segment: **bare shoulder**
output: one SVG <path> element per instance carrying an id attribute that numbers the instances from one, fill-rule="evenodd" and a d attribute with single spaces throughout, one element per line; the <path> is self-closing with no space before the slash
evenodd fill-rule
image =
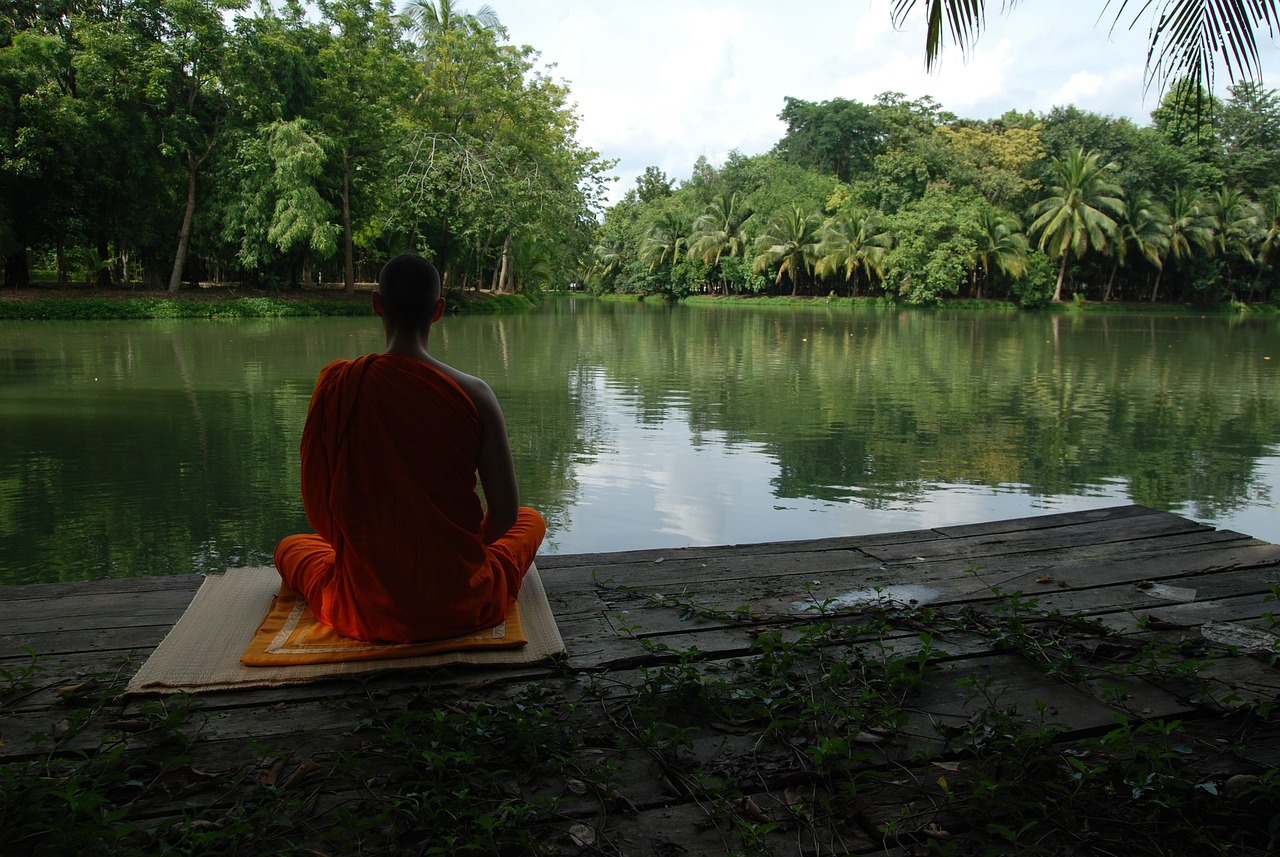
<path id="1" fill-rule="evenodd" d="M 487 416 L 496 411 L 501 413 L 496 397 L 489 385 L 482 379 L 460 371 L 438 360 L 433 359 L 431 365 L 451 378 L 470 397 L 482 416 Z"/>

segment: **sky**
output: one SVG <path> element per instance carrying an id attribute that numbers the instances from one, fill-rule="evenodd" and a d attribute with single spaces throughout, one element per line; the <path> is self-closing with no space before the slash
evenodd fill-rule
<path id="1" fill-rule="evenodd" d="M 1114 15 L 1103 0 L 1071 4 L 1026 1 L 1006 14 L 1000 1 L 988 0 L 986 27 L 969 57 L 948 43 L 934 72 L 924 71 L 924 19 L 918 11 L 901 31 L 890 23 L 890 0 L 797 0 L 788 4 L 758 0 L 660 0 L 609 2 L 596 0 L 488 0 L 514 44 L 529 45 L 540 53 L 539 68 L 568 84 L 580 118 L 579 142 L 618 162 L 609 201 L 617 201 L 650 164 L 677 181 L 688 179 L 700 154 L 718 167 L 732 149 L 751 156 L 769 150 L 786 131 L 778 116 L 786 95 L 813 102 L 844 98 L 870 103 L 881 92 L 898 91 L 912 98 L 931 95 L 943 108 L 967 119 L 994 119 L 1011 109 L 1043 113 L 1060 104 L 1147 124 L 1159 94 L 1143 86 L 1149 19 L 1113 27 Z M 1260 44 L 1264 84 L 1280 79 L 1280 48 L 1274 40 Z M 481 2 L 461 2 L 456 7 L 473 13 Z M 1228 76 L 1220 72 L 1217 89 L 1224 92 Z"/>

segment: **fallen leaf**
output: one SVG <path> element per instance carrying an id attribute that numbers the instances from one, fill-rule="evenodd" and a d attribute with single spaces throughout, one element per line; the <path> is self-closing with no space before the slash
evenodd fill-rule
<path id="1" fill-rule="evenodd" d="M 1053 578 L 1048 576 L 1036 578 L 1036 583 L 1043 584 L 1053 583 Z"/>
<path id="2" fill-rule="evenodd" d="M 588 847 L 594 844 L 596 840 L 596 833 L 594 829 L 589 826 L 582 824 L 573 824 L 569 830 L 569 834 L 574 843 L 580 847 Z"/>
<path id="3" fill-rule="evenodd" d="M 576 779 L 570 779 L 566 781 L 566 788 L 572 793 L 579 796 L 585 795 L 589 789 L 583 781 Z"/>

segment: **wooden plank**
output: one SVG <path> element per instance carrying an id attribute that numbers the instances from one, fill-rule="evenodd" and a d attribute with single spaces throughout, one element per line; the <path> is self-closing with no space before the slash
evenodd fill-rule
<path id="1" fill-rule="evenodd" d="M 203 581 L 204 576 L 199 574 L 174 574 L 176 575 L 129 578 L 112 578 L 86 581 L 0 586 L 0 593 L 3 597 L 3 605 L 10 605 L 19 600 L 43 600 L 67 598 L 85 595 L 99 596 L 113 594 L 152 592 L 177 589 L 190 590 L 193 595 Z"/>
<path id="2" fill-rule="evenodd" d="M 1093 522 L 962 538 L 933 540 L 915 544 L 889 545 L 881 547 L 864 546 L 860 550 L 886 562 L 916 561 L 937 557 L 970 559 L 1016 553 L 1031 553 L 1049 551 L 1082 544 L 1116 543 L 1156 536 L 1192 532 L 1211 532 L 1212 528 L 1172 515 L 1143 515 L 1117 518 L 1106 518 Z"/>
<path id="3" fill-rule="evenodd" d="M 1169 517 L 1171 514 L 1140 505 L 1128 505 L 1058 513 L 1047 512 L 1043 514 L 1011 519 L 946 526 L 934 528 L 934 532 L 946 538 L 970 538 L 1027 531 L 1043 531 L 1061 527 L 1085 525 L 1094 525 L 1100 522 L 1155 516 Z"/>

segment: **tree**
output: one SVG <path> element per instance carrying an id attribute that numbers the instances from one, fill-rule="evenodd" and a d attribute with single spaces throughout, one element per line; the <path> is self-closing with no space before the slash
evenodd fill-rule
<path id="1" fill-rule="evenodd" d="M 744 207 L 736 193 L 722 195 L 707 206 L 703 213 L 694 222 L 688 245 L 689 254 L 712 266 L 718 265 L 723 254 L 727 254 L 732 257 L 741 255 L 745 252 L 746 242 L 743 226 L 752 215 Z"/>
<path id="2" fill-rule="evenodd" d="M 262 127 L 260 137 L 245 142 L 240 152 L 247 183 L 238 196 L 240 204 L 227 222 L 227 241 L 240 240 L 236 256 L 242 265 L 251 270 L 266 266 L 278 255 L 309 249 L 319 260 L 334 256 L 341 233 L 334 208 L 323 196 L 318 185 L 324 174 L 332 141 L 316 133 L 307 120 L 278 121 Z"/>
<path id="3" fill-rule="evenodd" d="M 349 295 L 354 293 L 355 218 L 362 198 L 371 201 L 380 186 L 380 168 L 386 165 L 380 155 L 390 147 L 400 128 L 395 120 L 412 78 L 400 38 L 397 21 L 387 0 L 319 0 L 318 6 L 328 32 L 316 59 L 320 74 L 316 89 L 317 131 L 333 141 L 337 159 L 342 237 L 344 287 Z"/>
<path id="4" fill-rule="evenodd" d="M 860 208 L 854 208 L 834 216 L 824 224 L 820 234 L 816 272 L 820 276 L 830 276 L 840 273 L 851 286 L 850 295 L 857 297 L 858 276 L 861 272 L 870 283 L 873 277 L 883 278 L 885 258 L 894 244 L 881 212 Z"/>
<path id="5" fill-rule="evenodd" d="M 1113 183 L 1109 175 L 1118 168 L 1114 162 L 1102 164 L 1098 153 L 1075 149 L 1063 160 L 1054 158 L 1055 184 L 1048 189 L 1049 194 L 1031 209 L 1031 216 L 1035 218 L 1029 231 L 1040 236 L 1038 246 L 1052 258 L 1062 259 L 1052 301 L 1061 301 L 1061 292 L 1071 254 L 1081 256 L 1090 249 L 1103 250 L 1113 238 L 1117 228 L 1116 218 L 1123 213 L 1124 205 L 1119 186 Z"/>
<path id="6" fill-rule="evenodd" d="M 785 273 L 792 285 L 791 296 L 797 295 L 801 278 L 811 271 L 818 258 L 819 232 L 821 221 L 819 216 L 798 206 L 782 211 L 773 218 L 764 232 L 756 241 L 756 255 L 752 271 L 761 272 L 773 265 L 777 265 L 776 285 L 780 284 Z"/>
<path id="7" fill-rule="evenodd" d="M 999 271 L 1016 279 L 1025 275 L 1028 267 L 1028 244 L 1020 223 L 1016 217 L 994 206 L 988 205 L 981 208 L 979 212 L 973 279 L 975 298 L 983 298 L 983 283 L 991 282 L 991 271 L 993 266 Z M 983 277 L 977 277 L 980 269 Z"/>
<path id="8" fill-rule="evenodd" d="M 472 25 L 491 30 L 498 29 L 501 25 L 495 10 L 487 4 L 480 6 L 475 13 L 468 13 L 457 7 L 449 0 L 408 0 L 402 11 L 415 33 L 422 42 L 426 42 L 450 32 L 462 32 Z"/>
<path id="9" fill-rule="evenodd" d="M 651 271 L 660 266 L 671 267 L 680 261 L 681 256 L 687 245 L 689 230 L 686 220 L 676 211 L 668 210 L 661 213 L 657 221 L 651 228 L 638 254 L 642 260 L 648 262 Z"/>
<path id="10" fill-rule="evenodd" d="M 1163 272 L 1164 261 L 1169 249 L 1171 236 L 1170 217 L 1167 207 L 1149 191 L 1137 190 L 1127 195 L 1125 210 L 1120 218 L 1117 239 L 1112 245 L 1112 254 L 1116 260 L 1103 298 L 1104 302 L 1110 300 L 1117 270 L 1126 265 L 1129 250 L 1134 250 L 1139 256 L 1157 269 L 1155 289 Z"/>
<path id="11" fill-rule="evenodd" d="M 1241 82 L 1229 88 L 1230 97 L 1219 108 L 1219 128 L 1223 151 L 1223 177 L 1226 184 L 1237 187 L 1259 189 L 1275 184 L 1280 176 L 1280 94 L 1255 82 Z"/>
<path id="12" fill-rule="evenodd" d="M 1207 249 L 1212 245 L 1214 234 L 1212 221 L 1205 211 L 1198 190 L 1180 185 L 1174 191 L 1167 204 L 1169 215 L 1169 248 L 1168 257 L 1177 262 L 1191 259 L 1197 249 Z M 1160 282 L 1157 276 L 1149 301 L 1156 302 Z"/>
<path id="13" fill-rule="evenodd" d="M 1251 241 L 1263 216 L 1258 206 L 1239 189 L 1223 186 L 1210 197 L 1205 212 L 1213 233 L 1213 247 L 1227 274 L 1227 290 L 1232 292 L 1231 257 L 1238 256 L 1249 262 L 1253 262 Z"/>
<path id="14" fill-rule="evenodd" d="M 875 109 L 859 102 L 838 98 L 816 104 L 787 96 L 778 118 L 787 124 L 787 132 L 774 149 L 784 161 L 832 175 L 843 181 L 850 181 L 855 174 L 868 171 L 875 157 L 884 150 L 882 122 Z"/>
<path id="15" fill-rule="evenodd" d="M 162 117 L 162 151 L 180 160 L 185 176 L 185 203 L 168 289 L 173 293 L 179 289 L 186 262 L 198 197 L 197 177 L 218 144 L 228 107 L 220 76 L 225 60 L 228 39 L 223 13 L 244 8 L 248 0 L 168 0 L 162 5 L 163 37 L 151 46 L 144 61 L 148 70 L 147 91 L 158 95 L 155 107 Z"/>

